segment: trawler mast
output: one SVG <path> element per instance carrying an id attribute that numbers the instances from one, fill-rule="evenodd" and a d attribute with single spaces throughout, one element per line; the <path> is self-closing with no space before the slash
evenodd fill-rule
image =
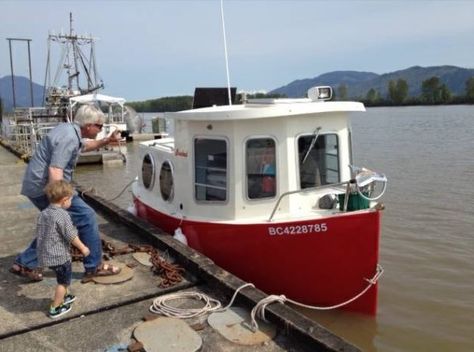
<path id="1" fill-rule="evenodd" d="M 46 97 L 45 102 L 47 106 L 58 106 L 60 103 L 60 98 L 86 94 L 94 92 L 104 87 L 102 80 L 98 77 L 95 55 L 95 42 L 96 38 L 88 35 L 77 35 L 74 31 L 72 13 L 70 13 L 70 23 L 69 34 L 48 34 L 48 53 L 45 80 Z M 52 50 L 52 43 L 58 43 L 61 48 L 61 56 L 52 82 L 51 80 L 51 67 L 50 69 Z M 61 79 L 64 72 L 66 73 L 67 85 L 61 85 Z M 90 49 L 88 56 L 80 46 Z M 84 84 L 81 86 L 81 78 L 83 77 Z"/>

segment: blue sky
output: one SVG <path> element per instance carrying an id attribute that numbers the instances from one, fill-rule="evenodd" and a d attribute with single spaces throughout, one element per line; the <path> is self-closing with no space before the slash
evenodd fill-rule
<path id="1" fill-rule="evenodd" d="M 469 68 L 474 68 L 474 1 L 376 1 L 327 1 L 281 0 L 265 1 L 243 0 L 224 0 L 224 6 L 231 85 L 246 91 L 271 90 L 297 79 L 311 78 L 330 71 L 350 70 L 386 73 L 413 66 L 452 65 Z M 191 94 L 196 86 L 223 86 L 227 84 L 219 0 L 169 1 L 20 1 L 0 0 L 0 78 L 10 74 L 7 37 L 32 38 L 31 49 L 34 81 L 43 85 L 45 73 L 48 31 L 69 30 L 69 12 L 73 12 L 75 32 L 79 34 L 89 33 L 99 39 L 96 45 L 96 57 L 100 74 L 106 86 L 105 93 L 124 97 L 128 100 L 139 100 L 167 96 Z M 15 43 L 13 50 L 15 74 L 28 76 L 27 48 L 25 44 Z"/>

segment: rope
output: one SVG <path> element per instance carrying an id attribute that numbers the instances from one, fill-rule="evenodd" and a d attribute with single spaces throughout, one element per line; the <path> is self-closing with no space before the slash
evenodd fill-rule
<path id="1" fill-rule="evenodd" d="M 117 143 L 118 148 L 118 152 L 121 157 L 123 162 L 125 163 L 127 162 L 127 158 L 124 152 L 122 152 L 122 145 L 123 145 L 122 141 L 119 140 Z"/>
<path id="2" fill-rule="evenodd" d="M 251 287 L 255 288 L 254 284 L 250 283 L 247 283 L 237 288 L 231 300 L 227 306 L 221 309 L 223 310 L 220 311 L 224 311 L 231 307 L 237 295 L 240 290 L 246 287 Z"/>
<path id="3" fill-rule="evenodd" d="M 121 140 L 118 140 L 117 143 L 118 148 L 118 152 L 122 159 L 125 164 L 127 160 L 127 159 L 125 154 L 122 151 L 122 145 L 123 145 Z M 120 131 L 120 129 L 118 125 L 114 124 L 110 124 L 109 127 L 111 128 L 115 128 L 115 130 L 109 136 L 118 131 Z"/>
<path id="4" fill-rule="evenodd" d="M 228 309 L 233 303 L 239 291 L 244 288 L 250 286 L 255 287 L 252 283 L 247 283 L 237 288 L 230 302 L 227 306 L 222 308 L 221 302 L 210 297 L 205 294 L 196 292 L 188 292 L 174 293 L 161 296 L 155 299 L 149 309 L 152 313 L 164 315 L 170 317 L 174 317 L 184 319 L 201 316 L 208 313 L 224 311 Z M 186 299 L 194 299 L 205 302 L 204 306 L 200 308 L 181 308 L 172 306 L 168 302 L 173 300 Z"/>
<path id="5" fill-rule="evenodd" d="M 284 295 L 271 295 L 266 297 L 257 303 L 255 307 L 251 310 L 251 327 L 253 331 L 258 331 L 258 325 L 255 318 L 257 316 L 264 321 L 267 322 L 265 315 L 265 310 L 267 305 L 276 302 L 282 303 L 289 302 L 298 306 L 310 309 L 317 310 L 330 310 L 339 308 L 344 306 L 356 300 L 368 291 L 372 286 L 376 284 L 378 280 L 382 275 L 384 271 L 381 265 L 377 264 L 376 272 L 371 279 L 364 278 L 369 284 L 360 292 L 353 297 L 341 303 L 335 305 L 329 306 L 314 306 L 303 304 L 285 297 Z"/>
<path id="6" fill-rule="evenodd" d="M 200 316 L 218 309 L 221 308 L 221 303 L 217 300 L 210 297 L 204 294 L 196 292 L 183 292 L 179 293 L 175 293 L 162 296 L 155 299 L 149 309 L 152 313 L 164 315 L 170 317 L 174 317 L 184 319 Z M 180 299 L 184 299 L 186 298 L 195 299 L 206 302 L 205 303 L 204 307 L 198 308 L 183 308 L 175 307 L 169 304 L 168 301 Z"/>
<path id="7" fill-rule="evenodd" d="M 211 298 L 205 294 L 194 292 L 189 292 L 175 293 L 162 296 L 155 299 L 149 309 L 152 313 L 165 315 L 165 316 L 185 319 L 200 316 L 212 312 L 219 312 L 224 311 L 231 307 L 239 291 L 247 286 L 256 287 L 251 283 L 246 283 L 238 288 L 235 292 L 228 305 L 222 308 L 221 304 L 218 300 Z M 376 272 L 371 279 L 363 278 L 369 283 L 364 289 L 353 297 L 341 303 L 330 306 L 314 306 L 303 304 L 285 297 L 284 295 L 269 295 L 258 302 L 252 310 L 250 315 L 251 319 L 250 329 L 254 332 L 258 330 L 258 324 L 256 321 L 256 317 L 266 322 L 265 310 L 268 305 L 277 302 L 283 304 L 287 302 L 309 309 L 320 310 L 331 310 L 345 306 L 356 300 L 368 291 L 372 286 L 376 284 L 378 280 L 382 275 L 384 271 L 382 266 L 377 264 Z M 201 308 L 180 308 L 172 306 L 167 301 L 190 298 L 204 301 L 205 305 Z"/>
<path id="8" fill-rule="evenodd" d="M 137 179 L 134 179 L 130 181 L 130 182 L 126 184 L 119 194 L 114 197 L 110 199 L 107 199 L 105 200 L 110 202 L 115 200 L 121 196 L 130 185 L 137 181 Z M 99 195 L 97 191 L 94 187 L 89 187 L 81 192 L 81 196 L 82 196 L 87 193 L 90 193 L 95 195 Z"/>
<path id="9" fill-rule="evenodd" d="M 126 185 L 125 186 L 119 194 L 113 198 L 106 200 L 108 201 L 112 201 L 120 197 L 130 185 L 137 181 L 138 180 L 134 179 L 132 180 Z"/>
<path id="10" fill-rule="evenodd" d="M 276 302 L 280 302 L 278 303 L 284 304 L 287 299 L 284 295 L 269 295 L 258 302 L 252 310 L 250 316 L 251 314 L 251 325 L 250 327 L 253 332 L 256 332 L 258 329 L 258 325 L 255 317 L 257 316 L 264 321 L 267 322 L 266 318 L 265 317 L 265 310 L 267 305 Z"/>
<path id="11" fill-rule="evenodd" d="M 81 196 L 83 199 L 84 194 L 89 193 L 96 195 L 97 195 L 97 192 L 95 188 L 94 187 L 90 187 L 86 189 L 81 192 Z"/>

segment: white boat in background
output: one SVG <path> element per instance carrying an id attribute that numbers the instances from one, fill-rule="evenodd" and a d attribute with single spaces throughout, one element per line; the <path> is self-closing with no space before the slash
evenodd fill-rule
<path id="1" fill-rule="evenodd" d="M 82 95 L 69 98 L 69 111 L 68 116 L 74 116 L 73 112 L 75 111 L 78 105 L 87 104 L 93 104 L 101 108 L 105 113 L 106 118 L 102 129 L 96 138 L 101 139 L 108 136 L 117 130 L 123 133 L 121 141 L 115 145 L 109 145 L 96 151 L 82 152 L 78 160 L 78 164 L 93 163 L 97 163 L 104 162 L 104 159 L 109 160 L 116 160 L 118 155 L 124 162 L 126 159 L 126 139 L 129 135 L 129 131 L 125 119 L 125 99 L 123 98 L 108 96 L 103 94 L 96 93 L 92 94 Z"/>
<path id="2" fill-rule="evenodd" d="M 171 234 L 176 233 L 182 241 L 209 257 L 219 265 L 269 294 L 281 294 L 300 303 L 328 308 L 335 307 L 375 315 L 377 308 L 377 280 L 382 272 L 378 259 L 382 203 L 377 202 L 384 192 L 387 180 L 384 175 L 352 166 L 351 130 L 349 115 L 365 111 L 364 105 L 357 102 L 328 101 L 333 93 L 330 87 L 315 87 L 308 92 L 309 99 L 273 99 L 249 100 L 240 105 L 210 106 L 165 115 L 174 125 L 174 137 L 142 142 L 139 147 L 138 180 L 132 187 L 135 214 Z"/>
<path id="3" fill-rule="evenodd" d="M 97 105 L 102 108 L 105 107 L 106 113 L 106 125 L 98 135 L 102 138 L 109 134 L 115 130 L 126 131 L 127 127 L 124 116 L 124 109 L 125 99 L 123 98 L 109 96 L 102 94 L 95 93 L 86 95 L 77 96 L 69 98 L 69 104 L 68 108 L 71 110 L 70 114 L 72 115 L 77 105 L 86 104 L 92 104 Z"/>

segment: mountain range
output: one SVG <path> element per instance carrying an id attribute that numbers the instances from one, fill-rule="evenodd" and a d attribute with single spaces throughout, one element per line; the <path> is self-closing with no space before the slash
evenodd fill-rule
<path id="1" fill-rule="evenodd" d="M 406 69 L 383 74 L 379 74 L 371 72 L 347 71 L 334 71 L 311 78 L 296 80 L 284 86 L 271 90 L 268 94 L 282 94 L 292 98 L 305 97 L 308 89 L 315 86 L 330 85 L 337 92 L 338 87 L 344 84 L 347 88 L 347 99 L 364 99 L 370 89 L 376 89 L 382 98 L 388 96 L 388 84 L 390 80 L 402 79 L 408 82 L 408 95 L 412 97 L 420 96 L 422 82 L 432 77 L 438 77 L 448 88 L 453 95 L 461 96 L 465 95 L 465 86 L 467 79 L 474 76 L 474 70 L 455 66 L 444 65 L 427 67 L 414 66 Z M 29 78 L 15 76 L 16 106 L 21 107 L 31 106 Z M 4 111 L 11 111 L 13 104 L 11 80 L 11 76 L 0 77 L 0 97 L 3 102 Z M 43 86 L 33 82 L 33 88 L 34 106 L 41 106 L 43 97 Z"/>
<path id="2" fill-rule="evenodd" d="M 424 67 L 414 66 L 406 69 L 383 74 L 378 74 L 371 72 L 345 71 L 337 71 L 326 73 L 316 77 L 294 81 L 284 86 L 275 89 L 269 92 L 269 94 L 282 94 L 292 98 L 305 97 L 308 89 L 315 86 L 319 86 L 330 85 L 337 92 L 337 88 L 342 85 L 347 86 L 347 98 L 358 99 L 365 98 L 370 88 L 378 91 L 381 97 L 386 97 L 388 93 L 388 85 L 390 80 L 396 81 L 400 79 L 407 81 L 409 89 L 407 94 L 411 97 L 415 97 L 420 95 L 421 91 L 422 82 L 432 77 L 438 77 L 441 83 L 445 84 L 453 95 L 461 96 L 465 94 L 465 86 L 467 79 L 474 76 L 474 69 L 470 69 L 445 65 L 441 66 Z"/>
<path id="3" fill-rule="evenodd" d="M 15 88 L 15 98 L 17 107 L 31 107 L 30 85 L 30 81 L 28 78 L 20 76 L 14 76 L 15 78 L 14 82 Z M 13 106 L 12 83 L 11 76 L 5 76 L 0 78 L 0 98 L 2 99 L 4 111 L 11 111 Z M 33 82 L 32 88 L 33 88 L 33 99 L 34 106 L 43 106 L 43 86 Z"/>

